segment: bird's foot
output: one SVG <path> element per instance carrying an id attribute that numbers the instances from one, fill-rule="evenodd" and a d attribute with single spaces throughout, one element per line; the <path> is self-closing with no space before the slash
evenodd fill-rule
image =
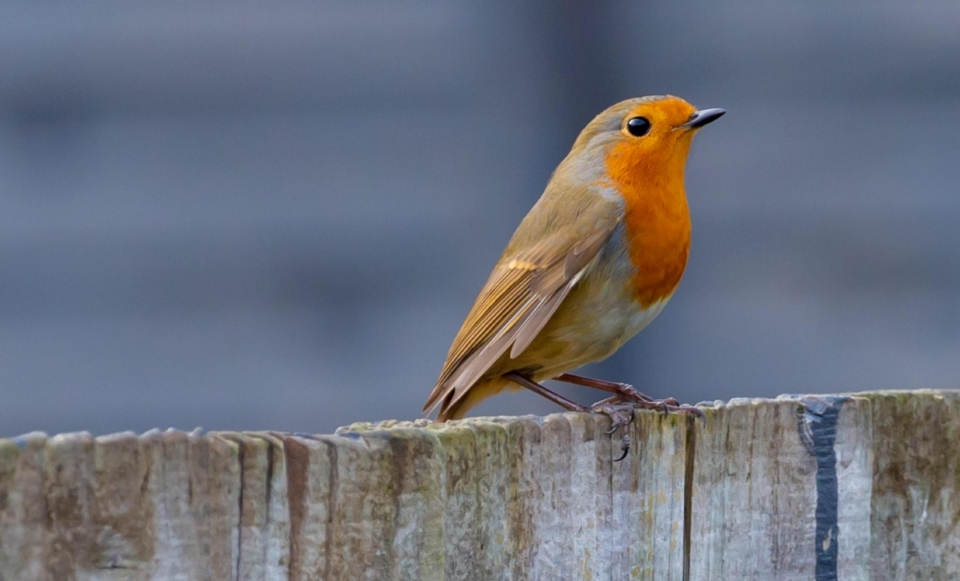
<path id="1" fill-rule="evenodd" d="M 616 396 L 593 404 L 588 410 L 592 413 L 598 413 L 606 415 L 611 418 L 611 429 L 607 431 L 608 436 L 620 431 L 620 441 L 621 455 L 613 461 L 618 462 L 624 459 L 627 455 L 631 445 L 631 441 L 629 431 L 624 429 L 632 423 L 634 419 L 634 411 L 637 407 L 631 402 L 626 402 L 618 401 Z"/>
<path id="2" fill-rule="evenodd" d="M 611 418 L 611 429 L 606 433 L 610 436 L 619 430 L 621 434 L 620 443 L 621 455 L 613 461 L 618 462 L 624 459 L 629 452 L 631 441 L 628 430 L 623 429 L 634 421 L 634 410 L 641 409 L 659 411 L 665 414 L 672 412 L 681 412 L 691 414 L 705 421 L 707 416 L 700 408 L 687 404 L 680 404 L 675 398 L 654 399 L 639 392 L 627 384 L 619 384 L 623 389 L 613 396 L 600 401 L 590 406 L 589 411 L 593 413 L 601 413 Z"/>
<path id="3" fill-rule="evenodd" d="M 681 404 L 675 398 L 671 397 L 660 399 L 655 399 L 640 392 L 628 384 L 618 382 L 616 395 L 609 399 L 615 401 L 629 402 L 634 404 L 639 409 L 645 409 L 659 411 L 665 414 L 672 412 L 682 412 L 691 414 L 697 416 L 702 420 L 706 419 L 705 413 L 699 408 L 688 404 Z"/>

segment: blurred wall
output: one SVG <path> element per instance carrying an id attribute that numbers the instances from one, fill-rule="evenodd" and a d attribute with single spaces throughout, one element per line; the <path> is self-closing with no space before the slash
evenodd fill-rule
<path id="1" fill-rule="evenodd" d="M 228 2 L 160 4 L 109 1 L 57 8 L 19 1 L 0 8 L 0 432 L 147 429 L 153 427 L 327 431 L 353 420 L 418 417 L 453 336 L 507 239 L 583 125 L 607 105 L 630 96 L 672 92 L 700 106 L 724 106 L 730 113 L 699 136 L 688 166 L 688 190 L 694 223 L 693 253 L 682 285 L 661 317 L 613 358 L 587 371 L 686 401 L 795 392 L 960 386 L 960 5 L 953 1 L 775 5 L 754 0 L 740 3 L 454 3 L 423 1 L 270 5 Z M 551 404 L 523 394 L 497 398 L 476 409 L 478 414 L 551 412 Z M 585 403 L 596 394 L 560 388 Z"/>

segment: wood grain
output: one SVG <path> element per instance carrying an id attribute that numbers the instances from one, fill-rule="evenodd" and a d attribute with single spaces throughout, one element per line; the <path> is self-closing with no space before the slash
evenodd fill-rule
<path id="1" fill-rule="evenodd" d="M 740 400 L 703 406 L 706 420 L 641 411 L 628 429 L 633 445 L 624 462 L 611 463 L 619 449 L 619 435 L 610 436 L 608 418 L 583 414 L 469 419 L 440 425 L 423 421 L 356 424 L 324 436 L 254 432 L 185 433 L 173 431 L 93 437 L 84 433 L 48 437 L 38 433 L 0 441 L 0 581 L 87 580 L 529 580 L 841 579 L 846 580 L 953 579 L 960 567 L 960 393 L 916 391 Z"/>

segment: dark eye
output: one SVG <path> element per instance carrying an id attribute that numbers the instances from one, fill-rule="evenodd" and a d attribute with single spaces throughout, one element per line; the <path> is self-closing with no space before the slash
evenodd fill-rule
<path id="1" fill-rule="evenodd" d="M 627 120 L 626 128 L 630 135 L 637 137 L 641 137 L 650 132 L 651 124 L 649 120 L 643 117 L 635 117 Z"/>

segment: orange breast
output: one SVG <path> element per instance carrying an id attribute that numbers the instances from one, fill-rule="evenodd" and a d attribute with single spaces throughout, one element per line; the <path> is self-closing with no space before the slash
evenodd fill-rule
<path id="1" fill-rule="evenodd" d="M 644 309 L 671 295 L 679 284 L 687 262 L 690 245 L 691 224 L 684 187 L 683 172 L 686 153 L 662 158 L 636 151 L 625 142 L 614 147 L 606 161 L 608 174 L 625 201 L 625 220 L 629 257 L 638 270 L 632 284 L 638 301 Z"/>

